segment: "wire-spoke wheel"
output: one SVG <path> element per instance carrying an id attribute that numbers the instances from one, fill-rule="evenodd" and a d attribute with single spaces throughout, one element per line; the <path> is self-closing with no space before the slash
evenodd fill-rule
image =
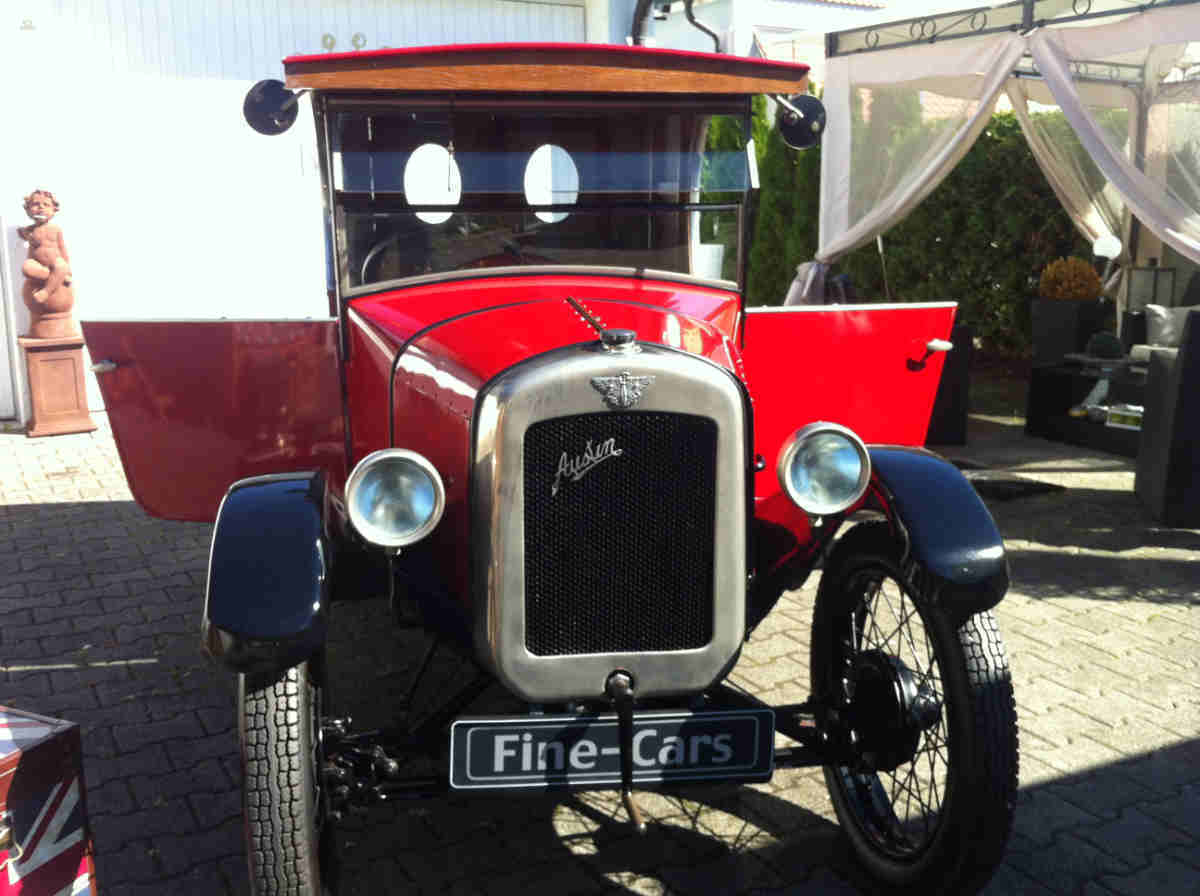
<path id="1" fill-rule="evenodd" d="M 957 626 L 927 593 L 900 569 L 897 546 L 887 523 L 860 524 L 841 539 L 826 564 L 815 604 L 811 645 L 814 696 L 837 713 L 840 723 L 853 733 L 854 765 L 825 767 L 826 782 L 840 822 L 866 871 L 891 886 L 930 892 L 967 893 L 983 887 L 1000 861 L 1010 832 L 1017 785 L 1017 735 L 1014 699 L 1006 656 L 991 612 L 976 613 Z M 942 592 L 937 599 L 953 602 L 953 593 Z"/>

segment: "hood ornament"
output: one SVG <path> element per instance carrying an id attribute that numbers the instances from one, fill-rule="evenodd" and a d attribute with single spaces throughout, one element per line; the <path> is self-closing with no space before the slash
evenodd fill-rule
<path id="1" fill-rule="evenodd" d="M 624 371 L 615 376 L 599 376 L 591 378 L 591 384 L 602 396 L 606 404 L 611 408 L 625 410 L 634 407 L 641 399 L 646 390 L 654 381 L 655 377 L 650 375 L 638 376 L 628 371 Z"/>

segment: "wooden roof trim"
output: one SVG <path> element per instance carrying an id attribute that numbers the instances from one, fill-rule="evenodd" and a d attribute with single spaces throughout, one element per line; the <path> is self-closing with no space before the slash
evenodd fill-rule
<path id="1" fill-rule="evenodd" d="M 807 86 L 807 65 L 705 53 L 587 44 L 512 44 L 392 49 L 365 52 L 292 57 L 285 60 L 286 83 L 288 87 L 339 90 L 376 90 L 574 93 L 747 94 L 800 92 Z"/>

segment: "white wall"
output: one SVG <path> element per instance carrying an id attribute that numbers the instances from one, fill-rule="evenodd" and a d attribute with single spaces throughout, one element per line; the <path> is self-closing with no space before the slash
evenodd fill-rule
<path id="1" fill-rule="evenodd" d="M 765 45 L 770 58 L 807 63 L 812 69 L 811 79 L 819 84 L 823 82 L 824 50 L 824 35 L 829 32 L 856 27 L 879 18 L 881 13 L 879 8 L 852 6 L 814 0 L 715 0 L 707 3 L 696 2 L 693 9 L 697 18 L 723 38 L 723 51 L 752 56 L 752 45 L 755 37 Z M 666 21 L 649 21 L 649 32 L 658 46 L 712 52 L 712 38 L 690 24 L 684 15 L 682 3 L 676 3 Z"/>
<path id="2" fill-rule="evenodd" d="M 304 99 L 296 126 L 282 136 L 261 137 L 242 121 L 244 93 L 258 79 L 283 76 L 280 61 L 285 55 L 361 48 L 484 41 L 583 41 L 587 30 L 610 28 L 591 0 L 562 0 L 554 3 L 499 0 L 338 0 L 319 4 L 290 0 L 5 0 L 0 27 L 0 90 L 7 125 L 0 157 L 0 237 L 9 252 L 0 256 L 7 308 L 0 321 L 0 417 L 23 416 L 19 398 L 27 392 L 22 367 L 15 390 L 7 381 L 18 333 L 28 328 L 28 314 L 20 299 L 25 247 L 14 231 L 27 223 L 20 199 L 35 187 L 52 190 L 64 205 L 60 217 L 71 259 L 80 319 L 242 318 L 315 317 L 327 315 L 323 217 L 310 106 Z M 89 376 L 92 399 L 98 404 L 98 390 Z"/>

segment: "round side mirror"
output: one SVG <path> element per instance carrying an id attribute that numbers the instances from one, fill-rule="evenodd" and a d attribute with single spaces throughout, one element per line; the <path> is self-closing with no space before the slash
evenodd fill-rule
<path id="1" fill-rule="evenodd" d="M 809 148 L 819 143 L 826 125 L 826 110 L 818 98 L 809 94 L 796 94 L 784 100 L 780 98 L 776 114 L 776 125 L 786 143 L 793 148 L 800 150 Z"/>
<path id="2" fill-rule="evenodd" d="M 258 81 L 247 93 L 243 106 L 243 112 L 246 122 L 258 133 L 271 136 L 280 134 L 289 129 L 296 120 L 298 115 L 297 95 L 292 91 L 287 89 L 281 81 L 273 79 Z"/>

